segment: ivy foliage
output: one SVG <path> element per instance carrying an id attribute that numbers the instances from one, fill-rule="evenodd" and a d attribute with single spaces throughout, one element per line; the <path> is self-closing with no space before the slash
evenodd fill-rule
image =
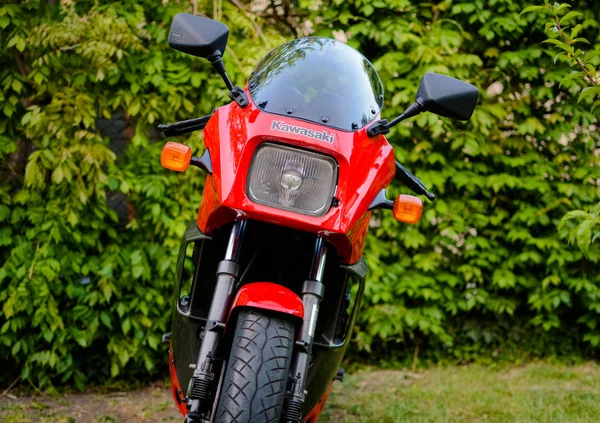
<path id="1" fill-rule="evenodd" d="M 0 5 L 1 83 L 0 112 L 2 177 L 0 215 L 0 357 L 11 364 L 1 377 L 14 378 L 18 374 L 45 388 L 57 383 L 82 384 L 118 376 L 155 377 L 165 368 L 166 346 L 160 344 L 161 335 L 168 330 L 175 262 L 181 236 L 197 212 L 204 180 L 197 174 L 174 175 L 163 170 L 158 160 L 163 142 L 153 142 L 152 130 L 160 122 L 169 122 L 208 114 L 215 106 L 229 101 L 223 83 L 215 77 L 208 63 L 169 49 L 167 39 L 169 24 L 175 14 L 189 9 L 185 6 L 148 2 L 142 4 L 134 1 L 100 5 L 89 1 L 66 5 L 33 1 Z M 225 59 L 230 75 L 241 84 L 256 60 L 285 39 L 267 28 L 256 34 L 254 17 L 228 2 L 222 10 L 232 31 L 231 50 Z M 101 132 L 102 122 L 120 115 L 124 123 L 120 136 L 127 138 L 126 148 L 117 156 L 111 149 L 110 139 Z M 203 148 L 199 133 L 186 141 L 198 151 Z M 110 204 L 126 202 L 125 216 L 119 216 Z"/>
<path id="2" fill-rule="evenodd" d="M 416 227 L 401 227 L 383 212 L 368 241 L 369 282 L 357 340 L 359 349 L 404 354 L 421 345 L 435 358 L 449 355 L 463 359 L 476 358 L 484 349 L 498 355 L 514 347 L 535 355 L 590 351 L 600 346 L 600 333 L 597 326 L 600 297 L 598 263 L 600 248 L 591 246 L 586 257 L 556 234 L 561 217 L 571 209 L 589 209 L 599 200 L 598 113 L 592 112 L 593 97 L 577 95 L 587 86 L 580 78 L 564 79 L 571 72 L 569 56 L 555 57 L 541 42 L 547 39 L 545 22 L 532 14 L 520 14 L 530 4 L 516 1 L 451 1 L 420 3 L 400 0 L 383 2 L 339 1 L 326 10 L 324 19 L 331 24 L 321 32 L 326 36 L 341 31 L 353 45 L 373 60 L 384 81 L 386 92 L 385 118 L 398 114 L 413 101 L 420 77 L 427 72 L 439 72 L 467 80 L 478 87 L 482 98 L 470 122 L 460 123 L 425 114 L 396 126 L 388 138 L 395 146 L 396 156 L 439 195 L 435 203 L 426 204 L 423 220 Z M 597 50 L 599 11 L 586 8 L 583 2 L 573 8 L 582 11 L 582 28 Z M 589 57 L 589 64 L 598 65 L 598 57 Z M 395 194 L 404 188 L 395 186 Z"/>
<path id="3" fill-rule="evenodd" d="M 600 105 L 600 77 L 596 65 L 600 56 L 600 49 L 595 46 L 590 46 L 584 51 L 576 46 L 577 43 L 585 45 L 591 44 L 587 39 L 581 36 L 584 30 L 584 25 L 576 21 L 584 16 L 580 11 L 570 10 L 571 5 L 564 3 L 557 3 L 551 4 L 546 0 L 544 5 L 529 6 L 521 13 L 538 12 L 550 18 L 545 27 L 546 32 L 550 38 L 543 42 L 553 45 L 559 51 L 554 60 L 555 64 L 561 57 L 566 56 L 566 62 L 573 70 L 561 80 L 560 85 L 569 80 L 576 79 L 587 86 L 579 92 L 578 102 L 588 97 L 593 99 L 592 111 Z M 572 224 L 569 236 L 569 243 L 576 244 L 583 253 L 587 256 L 590 244 L 600 237 L 600 222 L 599 218 L 600 202 L 588 212 L 581 210 L 575 210 L 566 214 L 561 221 L 559 230 L 564 229 L 568 221 L 573 220 L 578 223 L 574 226 Z"/>
<path id="4" fill-rule="evenodd" d="M 504 0 L 417 2 L 406 0 L 308 2 L 281 1 L 244 4 L 236 0 L 195 3 L 132 1 L 111 2 L 31 0 L 0 5 L 0 180 L 0 357 L 11 364 L 0 377 L 9 381 L 19 375 L 44 388 L 66 383 L 78 386 L 117 377 L 142 379 L 164 374 L 167 348 L 158 341 L 169 325 L 171 295 L 178 244 L 187 223 L 196 216 L 204 179 L 193 171 L 176 175 L 162 170 L 158 158 L 164 141 L 157 142 L 156 124 L 205 115 L 228 100 L 226 89 L 207 62 L 173 51 L 167 44 L 168 26 L 176 13 L 197 7 L 197 13 L 225 21 L 232 31 L 224 59 L 230 76 L 241 86 L 261 56 L 289 38 L 311 34 L 344 39 L 372 61 L 382 77 L 386 93 L 383 117 L 395 117 L 413 102 L 420 78 L 427 72 L 444 73 L 470 82 L 480 88 L 480 103 L 469 123 L 455 122 L 426 113 L 396 126 L 388 137 L 400 161 L 424 181 L 439 198 L 427 204 L 420 224 L 402 227 L 385 211 L 374 214 L 366 252 L 369 270 L 365 299 L 355 339 L 355 356 L 374 351 L 400 359 L 417 346 L 431 358 L 472 359 L 487 352 L 502 353 L 513 346 L 530 355 L 593 353 L 600 345 L 600 300 L 599 243 L 593 243 L 583 252 L 568 245 L 569 232 L 582 221 L 568 218 L 558 232 L 561 218 L 572 209 L 587 210 L 596 220 L 600 193 L 598 109 L 593 110 L 594 96 L 579 94 L 588 86 L 582 78 L 570 78 L 573 55 L 556 56 L 541 42 L 548 39 L 545 24 L 533 13 L 520 14 L 530 3 Z M 598 51 L 600 10 L 591 10 L 582 2 L 573 6 L 583 14 L 560 19 L 577 21 L 590 46 Z M 102 126 L 118 117 L 122 122 L 126 148 L 117 150 Z M 183 140 L 200 153 L 203 147 L 200 133 Z M 408 191 L 395 183 L 389 190 L 389 196 Z M 599 56 L 588 55 L 586 65 L 598 67 Z M 112 205 L 120 198 L 127 206 L 118 214 Z"/>

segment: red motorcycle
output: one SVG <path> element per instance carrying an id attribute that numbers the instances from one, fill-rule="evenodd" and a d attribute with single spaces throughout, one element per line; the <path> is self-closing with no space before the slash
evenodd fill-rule
<path id="1" fill-rule="evenodd" d="M 245 89 L 234 87 L 227 75 L 222 59 L 228 37 L 226 25 L 197 15 L 178 14 L 170 26 L 169 46 L 186 53 L 208 59 L 227 85 L 233 103 L 217 108 L 211 115 L 159 127 L 167 137 L 204 129 L 205 152 L 196 158 L 189 147 L 169 141 L 160 156 L 163 167 L 182 172 L 191 164 L 206 170 L 207 176 L 198 217 L 186 230 L 178 264 L 172 332 L 164 335 L 170 345 L 170 373 L 174 398 L 187 423 L 224 422 L 316 422 L 335 380 L 344 377 L 339 369 L 363 295 L 366 266 L 362 254 L 372 209 L 390 208 L 398 221 L 414 224 L 420 219 L 423 204 L 417 196 L 401 195 L 393 201 L 387 199 L 385 187 L 397 178 L 419 195 L 435 198 L 416 177 L 395 160 L 393 150 L 384 136 L 394 124 L 425 111 L 460 120 L 470 119 L 479 95 L 474 86 L 446 76 L 429 73 L 422 78 L 415 103 L 393 121 L 379 120 L 384 98 L 382 82 L 373 66 L 364 56 L 344 43 L 318 36 L 297 39 L 273 49 L 255 68 Z"/>

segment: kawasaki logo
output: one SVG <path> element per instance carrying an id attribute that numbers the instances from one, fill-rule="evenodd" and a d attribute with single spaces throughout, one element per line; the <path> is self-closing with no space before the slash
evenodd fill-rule
<path id="1" fill-rule="evenodd" d="M 286 124 L 280 121 L 273 121 L 271 128 L 273 130 L 297 134 L 308 137 L 327 142 L 328 143 L 334 143 L 334 134 L 331 134 L 326 131 L 318 131 L 288 124 Z"/>

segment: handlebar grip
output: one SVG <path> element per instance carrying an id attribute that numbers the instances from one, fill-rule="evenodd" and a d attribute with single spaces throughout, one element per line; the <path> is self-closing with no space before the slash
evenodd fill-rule
<path id="1" fill-rule="evenodd" d="M 209 120 L 213 116 L 211 115 L 201 117 L 182 121 L 167 125 L 163 124 L 158 125 L 158 129 L 163 132 L 165 136 L 175 136 L 180 135 L 202 129 L 205 127 Z"/>
<path id="2" fill-rule="evenodd" d="M 426 186 L 414 175 L 409 171 L 397 160 L 395 161 L 396 167 L 396 173 L 395 178 L 399 180 L 404 183 L 410 189 L 414 192 L 419 195 L 424 195 L 428 200 L 433 201 L 435 200 L 435 195 L 429 192 Z"/>

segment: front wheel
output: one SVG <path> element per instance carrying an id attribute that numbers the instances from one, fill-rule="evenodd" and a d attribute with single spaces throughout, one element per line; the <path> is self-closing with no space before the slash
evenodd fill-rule
<path id="1" fill-rule="evenodd" d="M 275 423 L 280 421 L 293 349 L 295 330 L 294 325 L 283 317 L 273 316 L 257 310 L 242 310 L 239 314 L 231 351 L 219 397 L 219 401 L 214 420 L 215 423 Z"/>

